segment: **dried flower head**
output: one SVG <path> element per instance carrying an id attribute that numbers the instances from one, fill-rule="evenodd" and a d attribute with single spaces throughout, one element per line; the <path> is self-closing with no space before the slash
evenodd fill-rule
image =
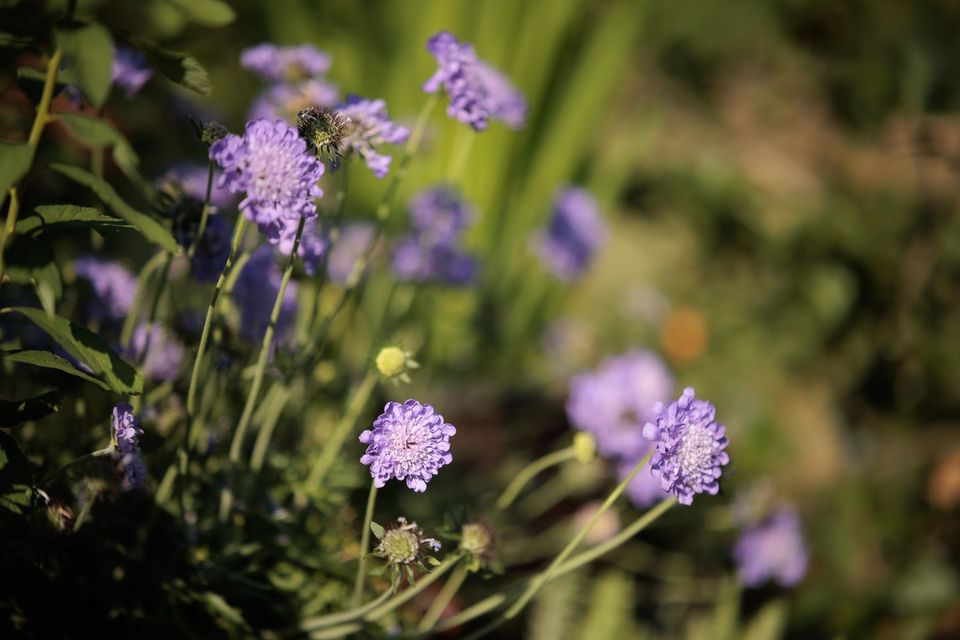
<path id="1" fill-rule="evenodd" d="M 296 118 L 297 128 L 300 136 L 318 159 L 325 159 L 334 160 L 340 157 L 344 149 L 344 139 L 347 129 L 350 124 L 350 118 L 340 111 L 329 107 L 319 106 L 312 106 L 299 111 Z"/>
<path id="2" fill-rule="evenodd" d="M 809 553 L 802 530 L 800 519 L 795 509 L 789 506 L 782 506 L 770 517 L 744 530 L 733 549 L 733 555 L 738 567 L 739 576 L 742 584 L 748 587 L 757 586 L 768 580 L 773 580 L 786 587 L 796 585 L 805 575 L 809 559 Z"/>
<path id="3" fill-rule="evenodd" d="M 425 537 L 421 528 L 414 522 L 409 522 L 403 517 L 398 517 L 394 526 L 385 530 L 377 526 L 373 528 L 375 536 L 379 539 L 379 543 L 375 548 L 373 554 L 386 560 L 387 564 L 396 567 L 402 567 L 419 564 L 423 557 L 422 553 L 425 548 L 430 551 L 439 551 L 441 547 L 440 542 L 433 538 Z"/>
<path id="4" fill-rule="evenodd" d="M 497 536 L 493 528 L 488 523 L 476 521 L 464 524 L 460 533 L 460 549 L 471 556 L 482 562 L 488 561 L 494 557 L 498 542 Z"/>
<path id="5" fill-rule="evenodd" d="M 222 124 L 216 121 L 211 121 L 203 124 L 201 131 L 201 141 L 209 146 L 215 142 L 225 137 L 229 134 L 229 130 Z"/>

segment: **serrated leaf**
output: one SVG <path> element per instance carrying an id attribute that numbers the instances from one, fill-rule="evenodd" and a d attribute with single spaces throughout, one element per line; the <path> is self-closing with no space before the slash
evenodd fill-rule
<path id="1" fill-rule="evenodd" d="M 234 10 L 225 2 L 221 0 L 167 0 L 168 3 L 179 9 L 186 19 L 197 24 L 214 27 L 224 26 L 234 21 L 236 17 Z"/>
<path id="2" fill-rule="evenodd" d="M 60 271 L 56 263 L 52 252 L 46 244 L 27 236 L 15 236 L 15 240 L 5 254 L 7 276 L 12 282 L 34 285 L 45 311 L 51 316 L 55 311 L 55 302 L 62 296 L 62 283 Z"/>
<path id="3" fill-rule="evenodd" d="M 12 362 L 32 365 L 61 371 L 95 384 L 107 391 L 111 391 L 111 387 L 104 382 L 78 369 L 67 360 L 49 351 L 35 350 L 18 350 L 16 351 L 0 352 L 0 359 Z"/>
<path id="4" fill-rule="evenodd" d="M 21 451 L 15 440 L 4 432 L 0 432 L 0 508 L 19 514 L 27 510 L 32 502 L 32 478 L 28 461 Z"/>
<path id="5" fill-rule="evenodd" d="M 371 530 L 374 535 L 378 540 L 382 539 L 383 535 L 385 534 L 385 530 L 383 526 L 375 522 L 371 521 L 370 526 Z"/>
<path id="6" fill-rule="evenodd" d="M 113 391 L 123 394 L 139 394 L 143 387 L 143 379 L 141 373 L 117 355 L 103 338 L 87 329 L 58 316 L 49 317 L 37 309 L 25 307 L 15 307 L 2 310 L 2 313 L 15 312 L 25 316 L 45 332 L 72 356 L 89 367 L 94 376 L 106 383 Z"/>
<path id="7" fill-rule="evenodd" d="M 187 54 L 165 49 L 149 41 L 138 38 L 132 38 L 131 41 L 139 47 L 147 56 L 155 68 L 169 80 L 201 95 L 211 95 L 211 85 L 207 71 L 196 59 Z"/>
<path id="8" fill-rule="evenodd" d="M 0 201 L 6 198 L 7 191 L 23 177 L 29 170 L 33 156 L 32 151 L 27 144 L 12 144 L 0 143 Z"/>
<path id="9" fill-rule="evenodd" d="M 66 65 L 74 75 L 76 83 L 94 109 L 99 109 L 107 98 L 111 84 L 114 49 L 113 41 L 108 30 L 99 24 L 92 23 L 73 28 L 61 28 L 56 30 L 55 37 L 58 46 L 63 49 Z"/>
<path id="10" fill-rule="evenodd" d="M 130 180 L 139 184 L 144 184 L 143 179 L 139 172 L 139 159 L 132 147 L 123 135 L 109 122 L 103 119 L 76 113 L 65 112 L 59 115 L 60 119 L 77 139 L 92 150 L 101 150 L 112 146 L 112 156 L 117 165 Z"/>
<path id="11" fill-rule="evenodd" d="M 133 228 L 130 224 L 124 220 L 109 216 L 93 208 L 74 205 L 42 205 L 36 207 L 33 212 L 22 216 L 18 221 L 15 229 L 17 234 L 31 234 L 35 237 L 44 233 L 79 228 L 89 228 L 101 233 Z"/>
<path id="12" fill-rule="evenodd" d="M 0 428 L 9 428 L 28 421 L 36 421 L 58 411 L 62 397 L 62 393 L 58 391 L 50 391 L 35 397 L 18 400 L 0 400 Z"/>
<path id="13" fill-rule="evenodd" d="M 152 242 L 173 253 L 179 253 L 179 247 L 171 234 L 152 217 L 135 209 L 129 205 L 120 197 L 109 183 L 87 171 L 77 167 L 54 163 L 49 166 L 80 184 L 88 187 L 106 204 L 118 215 L 129 222 L 143 235 Z"/>

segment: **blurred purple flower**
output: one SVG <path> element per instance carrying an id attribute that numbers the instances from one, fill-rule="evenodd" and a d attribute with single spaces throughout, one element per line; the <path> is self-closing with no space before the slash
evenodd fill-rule
<path id="1" fill-rule="evenodd" d="M 114 52 L 112 72 L 112 82 L 123 90 L 127 98 L 131 98 L 137 94 L 143 86 L 153 75 L 153 71 L 143 53 L 137 50 L 124 47 L 117 47 Z"/>
<path id="2" fill-rule="evenodd" d="M 184 348 L 182 344 L 169 329 L 160 323 L 144 324 L 137 325 L 132 336 L 128 351 L 129 356 L 135 361 L 140 363 L 145 374 L 152 379 L 159 381 L 171 381 L 176 379 L 184 353 Z"/>
<path id="3" fill-rule="evenodd" d="M 119 264 L 92 257 L 85 257 L 74 260 L 75 274 L 91 283 L 96 299 L 89 312 L 91 317 L 103 321 L 115 321 L 122 320 L 130 310 L 137 290 L 137 282 L 133 275 L 125 268 Z"/>
<path id="4" fill-rule="evenodd" d="M 462 198 L 457 190 L 443 186 L 423 190 L 416 194 L 409 203 L 410 217 L 413 228 L 417 234 L 431 244 L 449 243 L 457 241 L 461 233 L 465 231 L 475 218 L 475 209 Z"/>
<path id="5" fill-rule="evenodd" d="M 225 170 L 218 179 L 218 184 L 233 193 L 244 193 L 245 197 L 238 207 L 249 220 L 256 222 L 261 232 L 284 253 L 290 253 L 301 216 L 308 219 L 316 216 L 317 209 L 314 199 L 322 196 L 322 190 L 316 185 L 324 170 L 323 165 L 307 151 L 306 143 L 300 138 L 296 128 L 279 121 L 256 120 L 248 123 L 243 136 L 231 134 L 210 146 L 210 157 Z"/>
<path id="6" fill-rule="evenodd" d="M 805 575 L 809 560 L 809 553 L 804 537 L 799 516 L 792 507 L 782 506 L 769 518 L 744 530 L 733 549 L 733 555 L 737 564 L 741 583 L 747 587 L 757 586 L 768 580 L 773 580 L 785 587 L 796 585 Z"/>
<path id="7" fill-rule="evenodd" d="M 275 252 L 270 246 L 261 246 L 253 252 L 240 273 L 233 291 L 233 299 L 240 311 L 240 324 L 239 333 L 246 341 L 257 342 L 262 338 L 269 324 L 273 306 L 281 285 L 282 273 L 275 261 Z M 297 304 L 297 282 L 290 281 L 285 291 L 275 332 L 276 342 L 284 342 L 288 336 L 295 316 Z"/>
<path id="8" fill-rule="evenodd" d="M 447 110 L 447 114 L 479 131 L 487 129 L 490 117 L 500 120 L 513 129 L 521 128 L 525 122 L 527 105 L 523 96 L 502 73 L 478 58 L 472 45 L 460 42 L 449 32 L 441 31 L 427 41 L 427 49 L 436 59 L 439 65 L 437 71 L 423 84 L 423 91 L 433 94 L 443 88 L 450 101 Z"/>
<path id="9" fill-rule="evenodd" d="M 330 68 L 332 59 L 329 55 L 311 45 L 287 46 L 278 46 L 268 43 L 264 43 L 242 50 L 240 58 L 241 66 L 259 75 L 267 81 L 276 82 L 285 81 L 289 82 L 306 78 L 312 78 L 326 73 Z"/>
<path id="10" fill-rule="evenodd" d="M 358 438 L 361 443 L 368 445 L 365 453 L 361 458 L 361 463 L 369 466 L 374 485 L 381 488 L 389 479 L 405 480 L 408 487 L 417 493 L 425 491 L 429 480 L 438 473 L 439 468 L 452 462 L 449 438 L 457 433 L 455 427 L 445 422 L 442 416 L 436 413 L 433 407 L 411 399 L 402 404 L 395 402 L 387 403 L 382 414 L 374 421 L 372 430 L 364 430 Z"/>
<path id="11" fill-rule="evenodd" d="M 310 79 L 294 84 L 275 84 L 269 87 L 255 99 L 250 109 L 249 116 L 250 120 L 260 119 L 293 121 L 298 113 L 303 109 L 314 106 L 332 106 L 336 104 L 339 98 L 339 92 L 336 86 L 322 79 Z"/>
<path id="12" fill-rule="evenodd" d="M 169 184 L 176 185 L 182 191 L 201 203 L 205 200 L 208 169 L 206 164 L 193 163 L 195 164 L 183 164 L 171 168 L 156 182 L 160 185 Z M 213 183 L 211 187 L 211 204 L 219 209 L 227 208 L 236 200 L 235 195 L 221 186 L 215 173 Z"/>
<path id="13" fill-rule="evenodd" d="M 655 405 L 670 397 L 675 384 L 669 370 L 660 358 L 650 351 L 633 350 L 621 355 L 605 359 L 595 371 L 577 375 L 571 380 L 566 410 L 570 423 L 577 429 L 591 433 L 596 439 L 598 451 L 605 456 L 637 461 L 650 450 L 650 445 L 643 435 L 644 424 L 656 418 Z"/>
<path id="14" fill-rule="evenodd" d="M 329 247 L 329 239 L 326 232 L 321 225 L 317 224 L 316 219 L 311 219 L 305 223 L 297 256 L 301 259 L 305 272 L 309 275 L 313 275 L 318 270 Z"/>
<path id="15" fill-rule="evenodd" d="M 119 403 L 112 409 L 112 423 L 116 445 L 114 456 L 121 476 L 121 485 L 126 491 L 143 486 L 146 476 L 146 470 L 139 446 L 139 440 L 143 432 L 136 420 L 131 406 L 125 403 Z"/>
<path id="16" fill-rule="evenodd" d="M 327 267 L 327 273 L 330 280 L 335 283 L 342 286 L 352 286 L 361 273 L 356 273 L 359 261 L 375 238 L 375 230 L 372 224 L 366 223 L 353 223 L 341 227 L 335 241 L 332 242 Z"/>
<path id="17" fill-rule="evenodd" d="M 659 478 L 662 489 L 676 496 L 680 504 L 690 505 L 695 494 L 705 492 L 715 495 L 719 490 L 718 480 L 721 475 L 721 467 L 729 463 L 729 456 L 725 450 L 728 444 L 724 426 L 715 421 L 716 408 L 708 401 L 696 399 L 693 387 L 686 387 L 679 399 L 668 404 L 658 403 L 655 422 L 648 422 L 643 428 L 643 437 L 656 442 L 656 449 L 650 463 L 652 473 Z"/>
<path id="18" fill-rule="evenodd" d="M 384 100 L 370 100 L 352 94 L 336 109 L 349 120 L 343 142 L 344 150 L 352 150 L 359 154 L 378 179 L 387 176 L 392 157 L 377 152 L 377 145 L 388 143 L 396 145 L 403 144 L 409 137 L 409 129 L 390 121 Z"/>
<path id="19" fill-rule="evenodd" d="M 595 200 L 586 190 L 575 188 L 567 188 L 558 192 L 554 199 L 552 216 L 547 229 L 534 235 L 535 249 L 547 267 L 558 279 L 569 282 L 579 279 L 589 266 L 596 252 L 605 241 L 607 236 L 607 230 Z"/>
<path id="20" fill-rule="evenodd" d="M 191 272 L 194 278 L 201 282 L 214 282 L 219 278 L 230 252 L 231 238 L 232 234 L 230 224 L 220 215 L 210 215 L 208 219 L 205 231 L 191 258 Z"/>

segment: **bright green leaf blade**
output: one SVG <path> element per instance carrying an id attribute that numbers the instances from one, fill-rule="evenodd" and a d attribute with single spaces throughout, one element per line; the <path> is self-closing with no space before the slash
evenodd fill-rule
<path id="1" fill-rule="evenodd" d="M 139 184 L 144 182 L 139 172 L 139 159 L 131 146 L 124 136 L 109 121 L 77 113 L 61 113 L 60 119 L 77 139 L 92 150 L 99 150 L 109 147 L 113 148 L 113 158 L 117 165 L 129 179 Z"/>
<path id="2" fill-rule="evenodd" d="M 15 312 L 25 316 L 46 333 L 72 356 L 87 365 L 95 376 L 103 380 L 117 393 L 128 394 L 139 394 L 144 386 L 141 373 L 118 356 L 104 339 L 87 329 L 58 316 L 49 317 L 38 309 L 25 307 L 14 307 L 2 310 L 3 313 Z"/>
<path id="3" fill-rule="evenodd" d="M 62 28 L 56 31 L 56 43 L 63 49 L 66 66 L 73 74 L 80 89 L 93 107 L 98 110 L 107 99 L 111 83 L 114 49 L 110 33 L 101 25 L 94 23 L 71 29 Z"/>
<path id="4" fill-rule="evenodd" d="M 38 396 L 21 400 L 0 400 L 0 428 L 9 428 L 30 421 L 36 421 L 58 411 L 62 397 L 62 393 L 58 391 L 49 391 Z"/>
<path id="5" fill-rule="evenodd" d="M 137 38 L 131 39 L 148 57 L 155 68 L 169 80 L 186 88 L 202 95 L 210 95 L 212 90 L 207 70 L 194 58 L 186 54 L 165 49 L 149 41 Z"/>
<path id="6" fill-rule="evenodd" d="M 187 20 L 199 24 L 213 27 L 224 26 L 234 21 L 236 17 L 234 10 L 226 3 L 221 0 L 167 0 L 168 3 L 179 9 Z"/>
<path id="7" fill-rule="evenodd" d="M 24 512 L 30 505 L 32 500 L 32 476 L 28 462 L 15 440 L 4 432 L 0 432 L 0 508 L 19 514 Z"/>
<path id="8" fill-rule="evenodd" d="M 32 159 L 32 150 L 25 144 L 19 144 L 15 145 L 0 143 L 0 202 L 5 198 L 8 190 L 15 184 L 28 172 Z"/>
<path id="9" fill-rule="evenodd" d="M 375 522 L 371 522 L 370 525 L 372 531 L 374 535 L 378 540 L 382 538 L 385 534 L 385 530 L 383 526 Z"/>
<path id="10" fill-rule="evenodd" d="M 17 234 L 32 234 L 36 236 L 44 233 L 81 228 L 89 228 L 101 233 L 133 228 L 124 220 L 108 216 L 93 208 L 74 205 L 42 205 L 36 207 L 34 211 L 20 218 L 15 228 Z"/>
<path id="11" fill-rule="evenodd" d="M 61 275 L 51 250 L 46 244 L 27 236 L 16 236 L 14 241 L 5 254 L 6 274 L 12 282 L 34 285 L 46 312 L 51 315 L 55 312 L 54 304 L 62 295 L 62 284 Z"/>
<path id="12" fill-rule="evenodd" d="M 118 215 L 129 222 L 135 227 L 150 241 L 173 253 L 179 253 L 179 248 L 172 235 L 153 218 L 133 208 L 122 200 L 110 184 L 87 171 L 76 167 L 55 163 L 50 167 L 75 181 L 90 188 L 94 193 Z"/>
<path id="13" fill-rule="evenodd" d="M 61 371 L 95 384 L 105 390 L 110 392 L 111 388 L 106 383 L 78 369 L 65 359 L 51 352 L 38 350 L 19 350 L 17 351 L 0 352 L 0 358 L 11 362 L 32 365 Z"/>

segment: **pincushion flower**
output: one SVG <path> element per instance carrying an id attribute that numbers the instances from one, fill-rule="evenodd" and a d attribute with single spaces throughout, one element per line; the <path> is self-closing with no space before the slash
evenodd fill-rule
<path id="1" fill-rule="evenodd" d="M 809 559 L 809 553 L 804 537 L 799 516 L 792 507 L 782 506 L 770 517 L 745 529 L 734 546 L 733 555 L 738 567 L 739 578 L 743 585 L 749 587 L 757 586 L 768 580 L 773 580 L 783 586 L 788 587 L 797 584 L 805 575 Z"/>
<path id="2" fill-rule="evenodd" d="M 721 475 L 721 467 L 730 462 L 726 449 L 728 444 L 724 426 L 716 422 L 716 409 L 711 402 L 696 399 L 694 389 L 688 386 L 683 392 L 679 399 L 666 405 L 660 402 L 656 409 L 657 416 L 654 422 L 648 422 L 643 429 L 643 436 L 655 442 L 656 449 L 650 461 L 651 471 L 660 481 L 661 488 L 677 497 L 679 504 L 690 505 L 695 494 L 704 492 L 715 495 L 719 490 L 718 480 Z"/>
<path id="3" fill-rule="evenodd" d="M 478 266 L 474 257 L 460 250 L 457 245 L 463 232 L 473 219 L 473 209 L 453 190 L 446 187 L 440 187 L 422 191 L 410 203 L 412 232 L 396 242 L 392 263 L 392 270 L 399 280 L 418 282 L 440 282 L 451 285 L 462 285 L 473 281 Z"/>
<path id="4" fill-rule="evenodd" d="M 120 264 L 91 257 L 83 257 L 74 261 L 75 274 L 91 283 L 96 300 L 89 310 L 91 317 L 101 320 L 111 321 L 122 320 L 130 310 L 136 293 L 137 283 L 133 275 Z"/>
<path id="5" fill-rule="evenodd" d="M 527 105 L 523 96 L 499 71 L 478 58 L 472 45 L 458 41 L 456 37 L 445 31 L 441 31 L 427 41 L 427 49 L 438 61 L 438 70 L 423 84 L 423 90 L 431 94 L 443 89 L 450 101 L 447 110 L 448 115 L 470 126 L 477 131 L 486 130 L 491 118 L 500 120 L 510 127 L 516 129 L 521 128 L 525 122 Z"/>
<path id="6" fill-rule="evenodd" d="M 568 418 L 574 428 L 591 433 L 596 439 L 598 449 L 602 455 L 619 459 L 638 460 L 649 451 L 651 446 L 643 434 L 644 424 L 656 418 L 655 405 L 670 397 L 675 385 L 668 368 L 656 354 L 642 350 L 633 350 L 619 356 L 606 359 L 593 371 L 577 375 L 571 380 L 566 408 Z"/>
<path id="7" fill-rule="evenodd" d="M 269 323 L 273 305 L 281 285 L 282 273 L 275 261 L 274 252 L 270 246 L 261 246 L 253 252 L 240 273 L 233 291 L 233 299 L 239 308 L 240 314 L 239 334 L 245 339 L 255 343 L 261 339 Z M 297 301 L 297 282 L 289 281 L 281 305 L 280 312 L 275 330 L 276 342 L 283 342 L 289 334 L 296 311 Z"/>
<path id="8" fill-rule="evenodd" d="M 369 466 L 374 485 L 381 488 L 390 479 L 405 481 L 407 486 L 415 492 L 426 491 L 428 481 L 438 473 L 439 468 L 452 462 L 449 438 L 457 433 L 455 427 L 447 422 L 430 406 L 411 399 L 402 404 L 395 402 L 387 403 L 382 414 L 374 421 L 372 429 L 363 431 L 358 438 L 360 442 L 367 445 L 366 453 L 361 457 L 361 463 Z"/>
<path id="9" fill-rule="evenodd" d="M 140 362 L 144 373 L 149 377 L 158 381 L 170 381 L 176 379 L 184 354 L 184 348 L 181 342 L 166 327 L 159 323 L 148 324 L 144 323 L 137 326 L 131 338 L 129 349 L 129 354 L 133 360 Z"/>
<path id="10" fill-rule="evenodd" d="M 119 472 L 121 476 L 121 486 L 126 490 L 142 487 L 146 477 L 146 470 L 142 457 L 139 445 L 139 440 L 143 432 L 136 420 L 131 406 L 125 403 L 119 403 L 112 409 L 112 425 L 114 434 L 115 446 L 114 458 L 117 462 Z"/>
<path id="11" fill-rule="evenodd" d="M 317 209 L 314 199 L 323 196 L 317 183 L 324 171 L 323 164 L 309 153 L 296 128 L 281 121 L 256 120 L 248 123 L 243 136 L 231 134 L 213 143 L 210 148 L 210 158 L 224 169 L 217 184 L 233 193 L 241 193 L 245 195 L 239 206 L 242 213 L 250 220 L 255 222 L 262 233 L 284 253 L 290 254 L 301 217 L 308 219 L 316 217 Z"/>
<path id="12" fill-rule="evenodd" d="M 413 228 L 418 234 L 431 244 L 443 244 L 456 242 L 464 231 L 471 225 L 476 216 L 475 208 L 463 199 L 457 190 L 446 186 L 424 189 L 416 194 L 411 200 L 408 207 Z"/>
<path id="13" fill-rule="evenodd" d="M 114 52 L 112 71 L 112 83 L 123 90 L 127 98 L 131 98 L 136 95 L 153 75 L 153 70 L 149 65 L 145 55 L 140 51 L 123 47 L 117 47 Z"/>
<path id="14" fill-rule="evenodd" d="M 567 188 L 558 192 L 554 199 L 552 216 L 547 228 L 534 236 L 535 250 L 551 273 L 560 280 L 568 282 L 579 279 L 588 268 L 598 249 L 606 242 L 607 230 L 596 202 L 590 193 L 585 190 L 577 188 Z"/>
<path id="15" fill-rule="evenodd" d="M 273 82 L 298 80 L 322 75 L 329 71 L 332 59 L 328 54 L 310 45 L 288 46 L 278 46 L 268 43 L 261 44 L 245 49 L 241 52 L 240 61 L 241 66 L 256 73 L 266 80 Z"/>
<path id="16" fill-rule="evenodd" d="M 357 153 L 378 178 L 387 176 L 392 158 L 378 152 L 377 147 L 385 143 L 397 145 L 402 144 L 408 139 L 410 132 L 407 128 L 390 121 L 384 100 L 371 100 L 352 95 L 337 107 L 337 111 L 348 120 L 344 128 L 343 151 L 351 150 Z"/>

